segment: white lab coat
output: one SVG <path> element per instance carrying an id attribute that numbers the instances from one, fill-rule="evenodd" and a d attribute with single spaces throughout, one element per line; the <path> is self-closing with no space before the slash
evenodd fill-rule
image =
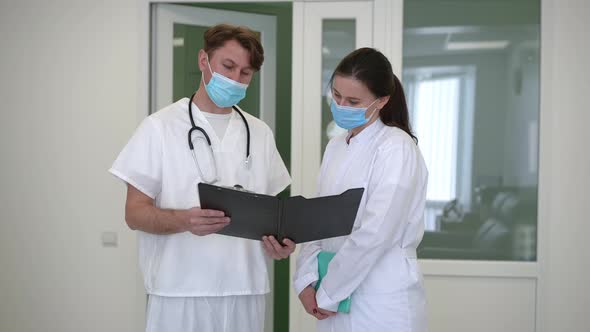
<path id="1" fill-rule="evenodd" d="M 339 313 L 335 316 L 318 322 L 318 331 L 372 331 L 421 332 L 426 330 L 426 308 L 422 280 L 416 258 L 416 249 L 423 235 L 423 219 L 427 180 L 427 170 L 419 149 L 409 135 L 398 128 L 385 126 L 379 119 L 346 143 L 347 134 L 340 135 L 331 140 L 326 149 L 321 167 L 319 179 L 319 196 L 339 194 L 350 188 L 361 187 L 365 189 L 351 235 L 303 244 L 297 260 L 297 267 L 294 277 L 294 285 L 297 295 L 307 286 L 318 281 L 317 254 L 322 250 L 337 253 L 329 265 L 328 271 L 317 292 L 316 297 L 319 308 L 336 311 L 340 301 L 352 295 L 350 314 Z"/>
<path id="2" fill-rule="evenodd" d="M 160 299 L 151 303 L 151 311 L 164 313 L 167 299 L 178 297 L 191 298 L 207 302 L 209 297 L 224 297 L 232 303 L 243 303 L 230 297 L 260 295 L 270 292 L 266 261 L 261 242 L 214 234 L 200 237 L 187 232 L 168 235 L 156 235 L 139 231 L 138 235 L 139 247 L 139 263 L 147 293 Z M 187 209 L 199 205 L 197 185 L 201 180 L 188 145 L 187 134 L 191 127 L 188 112 L 189 98 L 185 98 L 153 114 L 144 120 L 112 166 L 110 172 L 154 199 L 157 207 L 165 209 Z M 238 184 L 251 191 L 273 195 L 278 194 L 291 182 L 288 172 L 276 148 L 272 132 L 268 126 L 258 119 L 244 112 L 251 131 L 251 157 L 249 169 L 244 162 L 246 154 L 246 129 L 240 116 L 234 112 L 223 138 L 219 138 L 197 106 L 193 104 L 193 113 L 196 125 L 202 127 L 209 135 L 215 155 L 217 172 L 220 179 L 218 185 L 231 186 Z M 205 174 L 211 174 L 212 163 L 205 145 L 199 144 L 195 151 Z M 211 315 L 201 309 L 197 311 L 183 310 L 186 315 L 200 315 L 195 321 L 209 320 Z M 177 320 L 176 315 L 165 316 L 159 318 L 159 326 L 177 326 L 172 322 Z M 181 327 L 183 332 L 198 329 L 198 325 Z M 253 296 L 251 305 L 257 305 L 259 297 Z M 210 310 L 223 310 L 224 304 Z M 256 330 L 245 325 L 244 331 Z M 238 319 L 237 315 L 227 319 Z M 193 321 L 189 316 L 185 321 Z M 171 327 L 165 331 L 175 331 Z"/>

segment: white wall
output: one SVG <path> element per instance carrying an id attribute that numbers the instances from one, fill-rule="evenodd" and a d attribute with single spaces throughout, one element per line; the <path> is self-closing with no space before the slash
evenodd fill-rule
<path id="1" fill-rule="evenodd" d="M 590 324 L 590 288 L 587 283 L 590 278 L 590 248 L 588 244 L 590 235 L 590 146 L 590 110 L 588 99 L 590 88 L 590 48 L 587 32 L 590 28 L 590 2 L 586 0 L 552 0 L 543 2 L 542 12 L 541 95 L 541 121 L 540 206 L 541 218 L 548 218 L 549 226 L 541 230 L 540 241 L 546 241 L 546 246 L 541 249 L 541 270 L 539 282 L 539 294 L 538 331 L 546 332 L 559 331 L 587 331 Z"/>
<path id="2" fill-rule="evenodd" d="M 138 278 L 135 235 L 126 228 L 123 219 L 124 187 L 107 173 L 108 168 L 137 124 L 137 106 L 138 13 L 136 0 L 71 1 L 2 1 L 0 5 L 0 154 L 1 162 L 0 183 L 0 331 L 138 331 L 142 322 L 142 288 Z M 102 248 L 100 238 L 101 231 L 118 231 L 120 245 L 116 248 Z"/>

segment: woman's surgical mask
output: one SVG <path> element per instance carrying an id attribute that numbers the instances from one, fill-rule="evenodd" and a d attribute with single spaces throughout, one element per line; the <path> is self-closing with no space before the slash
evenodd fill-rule
<path id="1" fill-rule="evenodd" d="M 212 71 L 207 55 L 207 63 L 212 76 L 208 84 L 205 84 L 205 88 L 211 100 L 219 107 L 225 108 L 235 105 L 243 99 L 246 95 L 246 90 L 248 85 L 235 81 L 216 72 Z"/>
<path id="2" fill-rule="evenodd" d="M 349 130 L 358 127 L 365 125 L 372 117 L 374 115 L 376 108 L 373 112 L 368 118 L 365 116 L 368 108 L 372 106 L 378 99 L 374 101 L 366 107 L 358 107 L 342 106 L 337 104 L 333 98 L 331 105 L 331 112 L 333 116 L 335 123 L 342 128 Z"/>

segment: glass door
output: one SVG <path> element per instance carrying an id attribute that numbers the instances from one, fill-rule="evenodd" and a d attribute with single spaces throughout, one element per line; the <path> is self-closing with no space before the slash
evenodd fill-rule
<path id="1" fill-rule="evenodd" d="M 323 152 L 329 138 L 338 133 L 340 129 L 333 123 L 329 105 L 331 96 L 328 84 L 331 74 L 342 58 L 355 49 L 373 45 L 372 23 L 373 13 L 373 3 L 369 1 L 363 2 L 295 2 L 293 9 L 293 60 L 292 157 L 291 169 L 293 181 L 291 194 L 312 197 L 316 194 L 316 181 Z M 290 331 L 315 331 L 315 320 L 306 313 L 299 302 L 297 294 L 291 291 L 290 304 Z M 295 259 L 291 259 L 291 272 L 293 272 Z"/>
<path id="2" fill-rule="evenodd" d="M 322 154 L 329 137 L 339 131 L 332 122 L 329 107 L 330 96 L 328 82 L 332 72 L 343 57 L 357 48 L 373 45 L 372 27 L 373 7 L 372 2 L 315 2 L 311 3 L 294 3 L 294 10 L 293 106 L 292 141 L 292 173 L 293 178 L 292 193 L 296 194 L 311 195 L 315 194 L 316 180 Z"/>

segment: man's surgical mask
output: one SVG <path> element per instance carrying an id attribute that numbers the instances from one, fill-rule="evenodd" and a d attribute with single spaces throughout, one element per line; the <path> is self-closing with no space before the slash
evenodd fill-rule
<path id="1" fill-rule="evenodd" d="M 212 71 L 207 55 L 207 63 L 212 76 L 212 77 L 208 84 L 205 84 L 205 88 L 211 100 L 219 107 L 225 108 L 235 105 L 243 99 L 246 95 L 246 90 L 248 85 L 235 81 L 216 72 Z"/>
<path id="2" fill-rule="evenodd" d="M 369 106 L 365 107 L 358 107 L 342 106 L 337 104 L 333 98 L 331 105 L 331 110 L 335 123 L 342 128 L 349 130 L 358 127 L 365 125 L 369 121 L 373 115 L 376 109 L 373 112 L 369 118 L 366 118 L 365 115 L 369 107 L 373 105 L 378 99 L 372 102 Z"/>

